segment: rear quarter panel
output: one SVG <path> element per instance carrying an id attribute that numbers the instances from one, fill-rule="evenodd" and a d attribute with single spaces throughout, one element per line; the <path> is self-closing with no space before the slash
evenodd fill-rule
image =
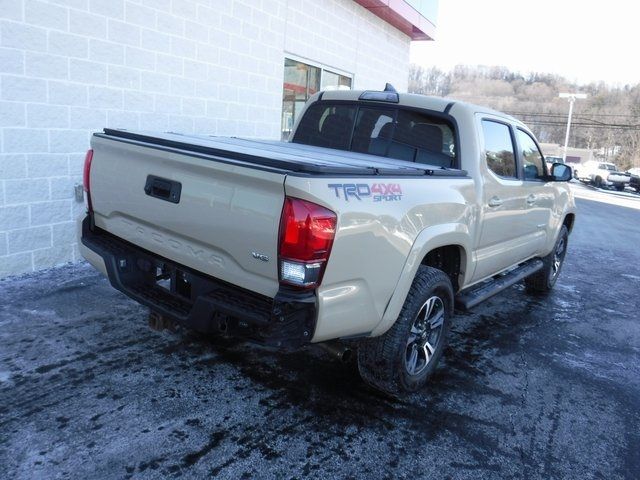
<path id="1" fill-rule="evenodd" d="M 313 342 L 354 335 L 370 334 L 380 322 L 406 265 L 415 255 L 410 255 L 421 232 L 433 226 L 446 224 L 445 230 L 462 232 L 468 237 L 467 226 L 474 223 L 474 185 L 470 178 L 418 177 L 382 178 L 378 177 L 351 179 L 288 176 L 285 185 L 286 195 L 312 201 L 333 210 L 338 216 L 336 236 L 322 284 L 318 291 L 319 317 Z M 345 195 L 345 187 L 351 189 L 353 184 L 358 195 Z M 389 192 L 386 196 L 380 192 Z"/>

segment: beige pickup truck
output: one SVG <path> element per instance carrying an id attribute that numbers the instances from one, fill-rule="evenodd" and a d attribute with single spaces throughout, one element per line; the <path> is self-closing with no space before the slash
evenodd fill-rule
<path id="1" fill-rule="evenodd" d="M 567 184 L 572 169 L 559 163 L 548 169 L 532 132 L 518 120 L 490 109 L 445 99 L 396 92 L 389 86 L 383 91 L 327 91 L 314 95 L 307 103 L 288 142 L 104 129 L 93 135 L 84 170 L 87 216 L 79 222 L 82 254 L 122 292 L 149 308 L 156 319 L 168 320 L 202 331 L 236 336 L 285 349 L 320 343 L 339 353 L 354 347 L 362 379 L 376 388 L 395 395 L 424 386 L 441 357 L 455 309 L 465 310 L 523 279 L 529 290 L 544 293 L 553 287 L 560 273 L 575 215 L 575 203 Z"/>

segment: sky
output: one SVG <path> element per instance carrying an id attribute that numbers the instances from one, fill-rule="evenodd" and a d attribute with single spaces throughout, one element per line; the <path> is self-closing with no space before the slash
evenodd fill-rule
<path id="1" fill-rule="evenodd" d="M 537 0 L 533 1 L 511 0 L 440 0 L 435 42 L 411 42 L 411 61 L 422 66 L 436 66 L 447 71 L 457 64 L 503 66 L 522 73 L 534 71 L 561 75 L 572 81 L 583 84 L 593 81 L 604 81 L 611 85 L 640 84 L 640 4 L 634 0 L 579 1 L 575 0 Z"/>

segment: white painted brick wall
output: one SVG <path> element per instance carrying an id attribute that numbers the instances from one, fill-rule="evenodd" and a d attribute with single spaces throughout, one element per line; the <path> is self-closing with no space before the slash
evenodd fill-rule
<path id="1" fill-rule="evenodd" d="M 106 126 L 135 129 L 168 130 L 214 134 L 279 138 L 284 58 L 288 53 L 354 75 L 354 88 L 381 88 L 387 80 L 403 91 L 407 85 L 409 38 L 350 0 L 131 0 L 0 0 L 0 277 L 78 260 L 74 219 L 82 214 L 83 206 L 74 199 L 73 186 L 81 181 L 83 159 L 92 133 Z"/>

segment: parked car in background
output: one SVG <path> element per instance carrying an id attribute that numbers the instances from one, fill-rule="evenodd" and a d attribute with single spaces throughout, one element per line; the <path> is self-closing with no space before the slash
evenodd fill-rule
<path id="1" fill-rule="evenodd" d="M 564 159 L 560 156 L 545 155 L 545 161 L 547 165 L 549 172 L 551 168 L 554 163 L 558 163 L 565 164 L 565 163 Z"/>
<path id="2" fill-rule="evenodd" d="M 613 187 L 619 191 L 623 191 L 630 181 L 630 175 L 619 171 L 614 163 L 591 160 L 582 164 L 577 172 L 578 180 L 592 184 L 598 188 L 607 187 Z"/>
<path id="3" fill-rule="evenodd" d="M 637 191 L 636 192 L 640 193 L 640 168 L 632 168 L 626 171 L 630 175 L 630 179 L 629 186 L 635 189 Z"/>

